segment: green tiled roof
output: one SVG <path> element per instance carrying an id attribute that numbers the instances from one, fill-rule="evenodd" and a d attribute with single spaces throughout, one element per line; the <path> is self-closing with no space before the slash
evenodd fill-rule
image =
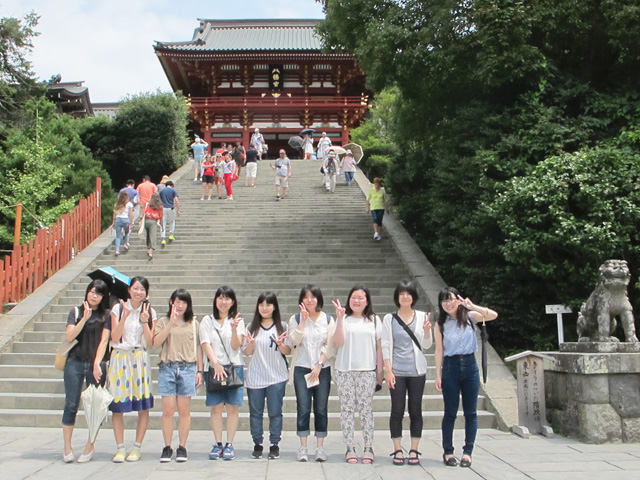
<path id="1" fill-rule="evenodd" d="M 259 51 L 276 50 L 289 51 L 293 50 L 302 51 L 319 51 L 322 47 L 320 39 L 315 33 L 315 27 L 320 20 L 277 20 L 200 20 L 200 27 L 196 29 L 192 40 L 184 42 L 157 42 L 155 48 L 179 51 L 207 52 L 216 51 Z"/>

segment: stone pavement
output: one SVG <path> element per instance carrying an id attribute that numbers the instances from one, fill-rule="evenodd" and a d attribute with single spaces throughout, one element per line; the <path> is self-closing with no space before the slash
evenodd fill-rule
<path id="1" fill-rule="evenodd" d="M 324 464 L 314 462 L 300 463 L 295 461 L 298 442 L 294 432 L 284 432 L 281 444 L 281 458 L 276 460 L 250 458 L 252 444 L 249 432 L 239 432 L 235 440 L 237 458 L 231 462 L 207 460 L 213 434 L 203 431 L 192 431 L 187 444 L 190 460 L 182 465 L 175 462 L 160 464 L 158 460 L 163 445 L 160 431 L 149 431 L 144 443 L 142 459 L 137 463 L 113 464 L 110 459 L 115 452 L 115 443 L 110 429 L 106 428 L 98 436 L 94 459 L 87 464 L 63 464 L 62 459 L 62 429 L 0 427 L 0 470 L 2 479 L 102 479 L 106 478 L 173 479 L 184 473 L 192 480 L 223 476 L 224 480 L 245 479 L 341 479 L 404 479 L 408 476 L 417 479 L 518 479 L 556 480 L 596 479 L 600 480 L 640 478 L 640 444 L 590 445 L 562 437 L 548 439 L 537 435 L 526 439 L 495 430 L 479 430 L 472 467 L 468 469 L 445 467 L 441 460 L 440 431 L 426 431 L 419 449 L 424 453 L 421 466 L 393 466 L 389 454 L 393 450 L 387 431 L 376 431 L 373 447 L 378 456 L 374 465 L 349 465 L 344 462 L 344 450 L 339 433 L 330 433 L 325 445 L 330 459 Z M 80 452 L 86 438 L 86 429 L 76 429 L 73 442 L 76 453 Z M 129 449 L 135 432 L 127 431 L 125 437 Z M 462 442 L 462 431 L 455 431 L 456 446 Z M 358 443 L 357 450 L 361 455 L 362 447 Z M 409 442 L 405 435 L 405 448 Z M 316 444 L 310 438 L 310 446 Z"/>

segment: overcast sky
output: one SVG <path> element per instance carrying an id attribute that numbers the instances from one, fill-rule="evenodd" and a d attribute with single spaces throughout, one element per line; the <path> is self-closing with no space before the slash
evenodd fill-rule
<path id="1" fill-rule="evenodd" d="M 321 5 L 313 0 L 199 0 L 0 0 L 0 17 L 21 17 L 33 10 L 41 17 L 37 29 L 40 34 L 34 41 L 34 48 L 31 59 L 34 72 L 42 80 L 47 80 L 54 74 L 61 74 L 63 81 L 84 81 L 93 103 L 118 101 L 126 95 L 158 90 L 171 91 L 170 86 L 153 49 L 154 41 L 190 41 L 195 28 L 199 26 L 198 19 L 323 18 Z"/>

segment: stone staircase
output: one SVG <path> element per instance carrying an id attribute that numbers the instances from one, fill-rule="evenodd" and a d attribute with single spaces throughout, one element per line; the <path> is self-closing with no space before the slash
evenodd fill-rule
<path id="1" fill-rule="evenodd" d="M 145 275 L 150 281 L 150 300 L 160 316 L 167 312 L 169 295 L 177 288 L 186 288 L 193 297 L 195 314 L 200 318 L 212 311 L 212 298 L 218 286 L 229 285 L 236 291 L 240 313 L 249 322 L 253 316 L 258 295 L 267 289 L 277 293 L 283 320 L 298 312 L 297 301 L 300 288 L 307 283 L 317 284 L 323 291 L 326 311 L 334 314 L 331 300 L 338 298 L 344 303 L 349 290 L 356 282 L 369 286 L 375 311 L 381 316 L 394 310 L 393 291 L 399 280 L 409 275 L 404 262 L 388 238 L 373 242 L 370 216 L 365 214 L 365 196 L 356 185 L 347 188 L 341 178 L 334 194 L 328 194 L 322 185 L 317 162 L 293 160 L 293 172 L 286 200 L 276 201 L 273 172 L 266 161 L 260 162 L 256 188 L 245 188 L 243 178 L 234 184 L 234 200 L 200 200 L 200 185 L 193 182 L 189 169 L 176 184 L 181 204 L 175 242 L 157 250 L 152 261 L 147 260 L 144 240 L 132 233 L 131 250 L 115 258 L 113 245 L 86 271 L 109 265 L 128 275 Z M 0 355 L 0 426 L 59 427 L 64 403 L 63 374 L 53 368 L 54 351 L 62 337 L 68 310 L 81 302 L 89 278 L 83 277 L 74 283 L 34 322 L 32 331 L 23 332 L 21 340 L 14 342 L 10 351 Z M 434 354 L 427 353 L 429 367 L 423 401 L 425 429 L 440 429 L 443 404 L 441 395 L 435 388 Z M 209 430 L 209 410 L 204 403 L 204 392 L 202 387 L 192 402 L 192 429 Z M 390 406 L 389 394 L 385 386 L 374 398 L 376 429 L 387 429 Z M 293 387 L 288 385 L 284 404 L 284 430 L 296 431 L 296 403 Z M 340 430 L 337 389 L 333 384 L 329 405 L 329 430 Z M 496 427 L 495 415 L 485 409 L 486 398 L 479 398 L 479 428 Z M 156 396 L 156 405 L 151 414 L 150 429 L 160 429 L 161 399 Z M 248 430 L 248 408 L 246 401 L 241 410 L 240 429 Z M 127 429 L 135 426 L 136 415 L 125 415 Z M 431 310 L 422 293 L 417 308 Z M 84 416 L 80 413 L 77 426 L 84 426 Z M 153 368 L 153 383 L 157 382 L 157 367 Z M 460 429 L 464 424 L 462 417 L 456 424 Z"/>

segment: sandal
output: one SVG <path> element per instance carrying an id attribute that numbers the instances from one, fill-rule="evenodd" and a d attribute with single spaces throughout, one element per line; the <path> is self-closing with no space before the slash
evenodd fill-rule
<path id="1" fill-rule="evenodd" d="M 374 454 L 373 450 L 371 446 L 365 446 L 363 450 L 364 451 L 362 461 L 363 464 L 372 464 L 374 461 Z"/>
<path id="2" fill-rule="evenodd" d="M 423 454 L 415 449 L 411 449 L 409 452 L 409 457 L 407 461 L 408 465 L 420 465 L 420 460 L 418 456 Z M 415 452 L 415 456 L 410 455 Z"/>
<path id="3" fill-rule="evenodd" d="M 396 465 L 401 466 L 399 465 L 404 465 L 405 461 L 405 459 L 403 455 L 403 452 L 400 448 L 389 455 L 393 457 L 393 464 Z"/>
<path id="4" fill-rule="evenodd" d="M 355 448 L 354 446 L 347 446 L 347 450 L 345 454 L 345 458 L 347 463 L 354 464 L 358 463 L 358 459 Z"/>

